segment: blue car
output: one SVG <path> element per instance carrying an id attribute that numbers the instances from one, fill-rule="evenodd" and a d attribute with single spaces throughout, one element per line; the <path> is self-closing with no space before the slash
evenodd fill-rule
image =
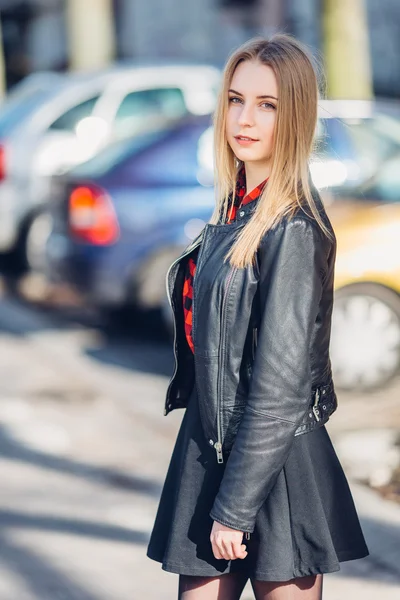
<path id="1" fill-rule="evenodd" d="M 212 173 L 207 167 L 207 159 L 202 158 L 202 147 L 207 148 L 210 128 L 210 115 L 189 117 L 173 127 L 161 129 L 108 147 L 89 161 L 53 180 L 51 210 L 53 224 L 46 248 L 47 269 L 50 280 L 66 282 L 78 291 L 90 304 L 103 309 L 117 308 L 131 302 L 146 310 L 163 306 L 165 295 L 165 274 L 170 264 L 197 234 L 210 218 L 214 204 Z"/>

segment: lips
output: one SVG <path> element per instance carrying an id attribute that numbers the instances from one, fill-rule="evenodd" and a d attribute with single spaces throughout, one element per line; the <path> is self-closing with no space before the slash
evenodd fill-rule
<path id="1" fill-rule="evenodd" d="M 244 136 L 238 135 L 234 137 L 236 138 L 235 139 L 246 141 L 259 141 L 256 139 L 252 138 L 248 136 Z"/>

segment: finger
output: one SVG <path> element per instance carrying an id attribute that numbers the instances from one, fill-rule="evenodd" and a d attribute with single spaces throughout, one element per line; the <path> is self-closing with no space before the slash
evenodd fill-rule
<path id="1" fill-rule="evenodd" d="M 222 548 L 220 540 L 216 537 L 215 539 L 214 537 L 213 548 L 214 556 L 218 559 L 225 559 L 224 553 L 224 549 Z"/>
<path id="2" fill-rule="evenodd" d="M 212 544 L 212 550 L 215 558 L 218 559 L 222 559 L 223 557 L 221 554 L 221 553 L 215 540 L 211 540 Z"/>
<path id="3" fill-rule="evenodd" d="M 248 553 L 245 545 L 243 544 L 237 544 L 235 547 L 235 552 L 236 558 L 239 558 L 244 559 L 247 555 Z"/>
<path id="4" fill-rule="evenodd" d="M 232 541 L 222 539 L 221 542 L 223 556 L 228 560 L 233 560 L 235 557 L 234 552 L 233 545 Z"/>

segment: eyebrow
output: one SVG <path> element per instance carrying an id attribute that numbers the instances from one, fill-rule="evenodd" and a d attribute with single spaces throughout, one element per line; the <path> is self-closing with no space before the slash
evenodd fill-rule
<path id="1" fill-rule="evenodd" d="M 279 99 L 271 95 L 259 95 L 261 96 L 257 96 L 257 99 L 271 98 L 277 100 Z M 228 92 L 231 92 L 240 96 L 243 97 L 243 94 L 235 90 L 231 89 L 229 89 Z"/>

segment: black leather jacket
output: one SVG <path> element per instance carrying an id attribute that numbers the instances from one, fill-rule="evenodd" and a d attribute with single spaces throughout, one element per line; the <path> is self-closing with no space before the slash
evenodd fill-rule
<path id="1" fill-rule="evenodd" d="M 333 240 L 329 239 L 314 220 L 299 209 L 291 220 L 285 218 L 264 236 L 259 247 L 256 264 L 242 269 L 235 268 L 223 259 L 238 233 L 248 220 L 258 200 L 249 203 L 240 210 L 234 223 L 208 224 L 170 267 L 166 278 L 167 290 L 174 314 L 175 330 L 175 370 L 167 390 L 164 415 L 176 408 L 185 408 L 194 382 L 197 389 L 203 431 L 208 443 L 215 448 L 217 461 L 224 464 L 224 475 L 210 515 L 213 519 L 230 527 L 249 533 L 253 531 L 257 512 L 268 495 L 289 453 L 294 436 L 306 433 L 325 424 L 338 405 L 332 379 L 329 353 L 336 244 L 335 237 L 315 187 L 313 191 L 322 217 L 332 232 Z M 193 327 L 194 356 L 187 343 L 184 330 L 182 296 L 185 264 L 193 250 L 200 245 L 194 282 Z"/>

